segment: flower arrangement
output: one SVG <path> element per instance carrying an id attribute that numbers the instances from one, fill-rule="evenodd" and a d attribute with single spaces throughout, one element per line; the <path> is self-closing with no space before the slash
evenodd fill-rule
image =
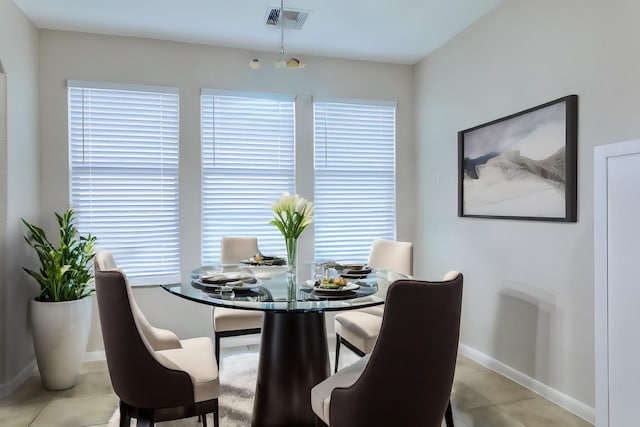
<path id="1" fill-rule="evenodd" d="M 272 209 L 274 213 L 274 219 L 269 223 L 277 227 L 285 238 L 298 238 L 307 226 L 313 222 L 313 204 L 297 194 L 291 195 L 285 192 L 280 198 L 272 203 Z"/>
<path id="2" fill-rule="evenodd" d="M 277 227 L 280 231 L 285 239 L 289 272 L 293 274 L 295 273 L 297 251 L 297 240 L 306 227 L 313 222 L 313 203 L 296 194 L 292 195 L 288 193 L 284 193 L 280 198 L 272 203 L 272 210 L 274 214 L 274 218 L 269 223 Z"/>

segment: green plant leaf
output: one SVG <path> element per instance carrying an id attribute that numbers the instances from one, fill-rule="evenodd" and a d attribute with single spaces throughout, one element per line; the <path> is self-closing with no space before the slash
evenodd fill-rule
<path id="1" fill-rule="evenodd" d="M 23 218 L 21 219 L 27 230 L 24 239 L 34 249 L 40 262 L 39 272 L 23 267 L 24 271 L 36 280 L 40 287 L 40 292 L 35 298 L 40 301 L 66 301 L 79 299 L 90 295 L 94 290 L 87 288 L 92 276 L 89 263 L 95 254 L 95 245 L 96 239 L 93 235 L 81 236 L 75 225 L 75 217 L 71 208 L 62 214 L 55 213 L 58 224 L 58 246 L 56 247 L 49 241 L 43 229 L 30 223 Z"/>

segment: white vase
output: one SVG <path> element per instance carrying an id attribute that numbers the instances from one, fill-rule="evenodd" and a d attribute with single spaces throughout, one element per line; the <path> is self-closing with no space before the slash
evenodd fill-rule
<path id="1" fill-rule="evenodd" d="M 83 355 L 87 346 L 91 320 L 92 298 L 86 297 L 79 300 L 60 302 L 47 302 L 31 301 L 31 316 L 34 346 L 38 367 L 44 387 L 50 390 L 63 390 L 73 387 L 76 383 Z"/>

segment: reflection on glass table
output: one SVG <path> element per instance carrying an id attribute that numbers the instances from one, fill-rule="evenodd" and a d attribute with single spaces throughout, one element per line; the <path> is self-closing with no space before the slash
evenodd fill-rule
<path id="1" fill-rule="evenodd" d="M 312 410 L 309 396 L 312 387 L 330 375 L 330 369 L 324 312 L 347 310 L 374 306 L 384 303 L 388 287 L 395 280 L 408 277 L 391 271 L 373 270 L 364 277 L 348 279 L 344 290 L 319 290 L 313 281 L 296 280 L 296 276 L 278 275 L 268 278 L 256 278 L 242 266 L 203 266 L 191 273 L 190 280 L 181 284 L 163 285 L 164 289 L 177 296 L 199 303 L 215 306 L 248 310 L 259 310 L 264 312 L 259 362 L 252 423 L 253 427 L 278 425 L 315 426 L 315 416 Z"/>

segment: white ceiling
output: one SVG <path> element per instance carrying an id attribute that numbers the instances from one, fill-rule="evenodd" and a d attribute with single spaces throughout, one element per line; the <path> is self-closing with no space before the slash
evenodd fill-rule
<path id="1" fill-rule="evenodd" d="M 284 9 L 306 10 L 310 12 L 302 30 L 285 30 L 284 47 L 287 52 L 298 56 L 313 55 L 406 64 L 414 64 L 449 40 L 503 0 L 284 0 Z M 212 45 L 278 53 L 280 49 L 280 29 L 265 26 L 266 11 L 271 7 L 279 8 L 280 0 L 13 0 L 38 28 L 141 37 Z"/>

